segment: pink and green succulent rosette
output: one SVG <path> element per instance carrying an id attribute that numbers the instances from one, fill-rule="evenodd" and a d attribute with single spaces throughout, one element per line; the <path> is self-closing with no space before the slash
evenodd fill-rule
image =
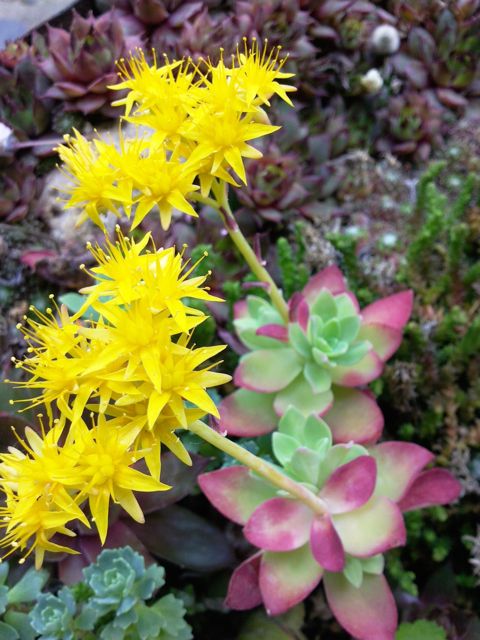
<path id="1" fill-rule="evenodd" d="M 363 387 L 380 376 L 385 363 L 400 346 L 403 331 L 412 311 L 413 293 L 407 290 L 379 300 L 361 310 L 355 295 L 348 290 L 344 277 L 337 267 L 331 265 L 312 278 L 301 293 L 295 294 L 289 303 L 289 322 L 285 322 L 271 303 L 259 297 L 251 296 L 236 305 L 234 323 L 237 334 L 249 352 L 242 356 L 233 379 L 239 389 L 223 400 L 220 406 L 221 426 L 231 435 L 252 437 L 274 431 L 278 419 L 291 405 L 306 415 L 313 414 L 323 418 L 329 426 L 337 443 L 353 441 L 365 444 L 376 442 L 383 429 L 383 416 L 372 394 Z"/>
<path id="2" fill-rule="evenodd" d="M 303 503 L 280 491 L 242 466 L 232 466 L 200 475 L 199 484 L 208 499 L 223 515 L 242 526 L 246 539 L 259 550 L 241 564 L 232 575 L 226 602 L 233 609 L 244 610 L 263 604 L 270 615 L 279 615 L 303 600 L 323 581 L 329 606 L 340 624 L 357 640 L 394 640 L 397 623 L 397 612 L 394 599 L 383 573 L 383 553 L 407 542 L 403 511 L 447 503 L 458 498 L 460 485 L 447 470 L 436 468 L 424 470 L 434 457 L 429 451 L 415 444 L 403 442 L 387 442 L 368 447 L 358 444 L 333 444 L 331 431 L 323 420 L 314 416 L 307 417 L 291 406 L 281 419 L 272 441 L 275 456 L 283 473 L 311 490 L 322 504 L 323 515 L 314 512 Z"/>

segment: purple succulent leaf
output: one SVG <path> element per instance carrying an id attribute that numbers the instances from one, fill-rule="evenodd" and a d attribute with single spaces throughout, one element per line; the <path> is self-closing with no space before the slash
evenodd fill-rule
<path id="1" fill-rule="evenodd" d="M 363 320 L 363 324 L 381 324 L 399 330 L 403 330 L 409 319 L 413 308 L 413 290 L 407 290 L 376 301 L 363 309 L 361 313 Z"/>
<path id="2" fill-rule="evenodd" d="M 85 85 L 78 84 L 74 82 L 63 81 L 59 81 L 45 93 L 45 97 L 59 97 L 56 95 L 52 95 L 56 92 L 60 93 L 69 98 L 75 98 L 79 97 L 84 96 L 87 91 L 87 89 Z"/>
<path id="3" fill-rule="evenodd" d="M 358 557 L 368 557 L 382 553 L 388 550 L 406 544 L 406 532 L 402 514 L 397 505 L 386 497 L 376 496 L 363 506 L 348 513 L 333 516 L 334 525 L 341 540 L 346 553 Z"/>
<path id="4" fill-rule="evenodd" d="M 395 441 L 382 443 L 371 448 L 370 453 L 375 458 L 377 465 L 377 482 L 375 494 L 384 496 L 396 502 L 401 501 L 423 468 L 432 461 L 434 457 L 432 453 L 426 449 L 413 443 Z"/>
<path id="5" fill-rule="evenodd" d="M 435 468 L 423 472 L 416 478 L 404 497 L 399 501 L 399 506 L 404 512 L 431 506 L 447 504 L 459 498 L 461 491 L 461 483 L 446 469 Z"/>
<path id="6" fill-rule="evenodd" d="M 250 543 L 264 550 L 277 552 L 294 550 L 304 545 L 309 540 L 310 530 L 313 518 L 313 512 L 302 503 L 288 498 L 275 497 L 258 506 L 250 517 L 244 528 L 244 535 Z"/>
<path id="7" fill-rule="evenodd" d="M 331 375 L 333 383 L 341 386 L 350 387 L 355 387 L 361 385 L 367 384 L 380 376 L 383 370 L 383 362 L 372 349 L 359 362 L 354 365 L 346 366 L 338 366 L 331 371 Z"/>
<path id="8" fill-rule="evenodd" d="M 93 95 L 89 96 L 86 96 L 75 101 L 64 105 L 64 111 L 79 111 L 85 115 L 92 113 L 100 109 L 106 103 L 107 99 L 105 95 Z"/>
<path id="9" fill-rule="evenodd" d="M 236 568 L 231 576 L 225 601 L 225 605 L 234 610 L 247 610 L 262 604 L 262 596 L 259 585 L 259 572 L 262 553 L 260 552 L 247 559 Z"/>
<path id="10" fill-rule="evenodd" d="M 322 517 L 316 517 L 313 522 L 310 533 L 310 544 L 313 555 L 318 564 L 328 571 L 337 572 L 343 570 L 345 563 L 345 555 L 342 543 L 330 517 L 326 515 Z"/>
<path id="11" fill-rule="evenodd" d="M 204 4 L 201 0 L 196 2 L 187 2 L 181 6 L 169 16 L 169 24 L 173 27 L 180 27 L 188 20 L 202 9 Z"/>
<path id="12" fill-rule="evenodd" d="M 251 475 L 248 468 L 241 466 L 232 466 L 203 474 L 198 476 L 198 483 L 203 492 L 216 509 L 226 517 L 235 522 L 244 526 L 257 507 L 274 496 L 276 492 L 274 488 L 261 480 Z"/>
<path id="13" fill-rule="evenodd" d="M 298 377 L 284 389 L 277 394 L 274 401 L 274 410 L 279 415 L 283 415 L 291 405 L 301 410 L 304 415 L 314 414 L 320 417 L 324 415 L 331 407 L 333 399 L 333 395 L 331 389 L 323 393 L 314 394 L 309 383 L 302 374 Z"/>
<path id="14" fill-rule="evenodd" d="M 311 278 L 310 280 L 304 288 L 302 292 L 308 302 L 313 302 L 321 291 L 325 288 L 334 295 L 344 293 L 347 289 L 343 275 L 335 264 L 324 269 Z"/>
<path id="15" fill-rule="evenodd" d="M 374 398 L 369 392 L 356 389 L 349 389 L 333 386 L 334 403 L 332 407 L 323 417 L 332 431 L 333 438 L 335 443 L 347 443 L 353 440 L 358 443 L 363 444 L 375 442 L 381 434 L 384 424 L 383 415 Z"/>
<path id="16" fill-rule="evenodd" d="M 448 107 L 452 108 L 461 109 L 465 108 L 468 104 L 468 100 L 463 96 L 459 93 L 451 89 L 443 88 L 438 88 L 436 91 L 437 96 L 441 103 Z"/>
<path id="17" fill-rule="evenodd" d="M 285 552 L 265 552 L 261 559 L 259 575 L 259 583 L 263 601 L 268 615 L 280 615 L 306 598 L 320 582 L 324 571 L 315 560 L 308 544 L 293 551 Z"/>
<path id="18" fill-rule="evenodd" d="M 414 87 L 418 89 L 426 89 L 428 82 L 428 71 L 422 62 L 410 57 L 403 53 L 397 53 L 389 59 L 393 67 L 398 74 L 407 78 Z"/>
<path id="19" fill-rule="evenodd" d="M 256 335 L 269 337 L 284 342 L 288 342 L 288 330 L 285 326 L 277 324 L 268 324 L 262 326 L 256 331 Z"/>
<path id="20" fill-rule="evenodd" d="M 358 339 L 362 340 L 366 340 L 370 342 L 375 352 L 384 363 L 396 352 L 400 345 L 402 340 L 402 332 L 397 329 L 377 323 L 363 323 L 358 335 Z"/>
<path id="21" fill-rule="evenodd" d="M 377 473 L 376 463 L 374 458 L 370 456 L 361 456 L 341 466 L 334 471 L 320 492 L 320 496 L 325 502 L 329 510 L 330 514 L 340 514 L 352 511 L 362 506 L 369 500 L 373 493 L 375 488 Z"/>
<path id="22" fill-rule="evenodd" d="M 394 598 L 384 576 L 364 574 L 361 588 L 354 587 L 341 573 L 326 573 L 324 581 L 325 589 L 328 603 L 335 617 L 342 627 L 357 640 L 394 640 L 398 620 L 398 616 Z"/>
<path id="23" fill-rule="evenodd" d="M 266 393 L 272 393 L 286 388 L 298 375 L 302 369 L 302 361 L 292 348 L 280 348 L 268 350 L 262 349 L 247 354 L 243 356 L 234 374 L 234 383 L 238 386 L 254 391 Z"/>

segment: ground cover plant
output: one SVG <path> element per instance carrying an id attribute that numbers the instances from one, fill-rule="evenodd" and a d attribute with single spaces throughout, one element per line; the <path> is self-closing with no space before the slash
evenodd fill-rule
<path id="1" fill-rule="evenodd" d="M 49 590 L 14 610 L 30 620 L 11 637 L 89 637 L 227 637 L 250 638 L 261 630 L 275 638 L 475 638 L 478 631 L 474 597 L 478 564 L 476 521 L 478 422 L 476 338 L 478 283 L 478 148 L 461 124 L 443 149 L 451 111 L 464 108 L 475 86 L 475 2 L 437 12 L 434 20 L 406 3 L 383 7 L 359 3 L 326 3 L 321 7 L 234 3 L 230 8 L 191 3 L 130 3 L 97 5 L 98 15 L 74 16 L 71 31 L 56 26 L 5 53 L 6 74 L 18 84 L 22 64 L 45 84 L 38 103 L 52 121 L 37 129 L 15 126 L 18 148 L 6 149 L 5 174 L 9 187 L 1 249 L 13 260 L 5 264 L 3 345 L 4 451 L 0 457 L 4 555 L 24 565 L 33 557 L 43 585 L 50 568 Z M 97 563 L 128 544 L 122 553 L 141 569 L 142 554 L 152 576 L 160 576 L 152 557 L 165 562 L 171 595 L 164 613 L 153 599 L 162 580 L 153 577 L 141 598 L 150 604 L 123 602 L 121 615 L 113 616 L 111 601 L 89 605 L 87 583 Z M 415 73 L 425 79 L 412 100 L 430 100 L 426 113 L 438 119 L 429 132 L 392 144 L 385 129 L 354 131 L 380 107 L 374 96 L 398 74 L 414 83 Z M 61 164 L 60 203 L 51 228 L 65 220 L 61 243 L 51 240 L 40 204 L 22 181 L 53 166 L 46 139 L 31 140 L 51 126 L 66 136 L 54 142 Z M 420 161 L 433 152 L 438 158 L 409 189 L 398 161 L 374 168 L 368 156 L 348 152 L 356 144 Z M 353 84 L 334 83 L 330 65 L 343 47 L 364 72 Z M 447 58 L 415 62 L 414 43 L 444 38 L 453 29 Z M 458 45 L 466 80 L 447 90 L 439 70 Z M 11 282 L 30 273 L 41 285 L 25 306 L 16 306 Z M 156 51 L 137 49 L 113 65 L 126 37 L 165 43 Z M 216 46 L 195 36 L 209 21 L 217 26 Z M 110 132 L 91 131 L 81 112 L 94 123 L 116 115 Z M 25 220 L 40 232 L 36 247 L 24 232 Z M 323 62 L 328 70 L 323 94 L 315 92 Z M 311 42 L 329 41 L 329 51 L 313 52 Z M 270 30 L 268 43 L 255 35 L 265 22 Z M 290 57 L 276 43 L 280 26 Z M 73 66 L 66 73 L 61 54 L 48 58 L 58 48 Z M 381 98 L 394 111 L 394 96 L 383 93 Z"/>

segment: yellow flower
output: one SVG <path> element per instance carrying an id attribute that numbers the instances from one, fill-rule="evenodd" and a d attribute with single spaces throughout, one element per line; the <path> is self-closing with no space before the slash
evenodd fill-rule
<path id="1" fill-rule="evenodd" d="M 254 121 L 252 115 L 244 115 L 226 106 L 220 117 L 212 114 L 207 105 L 195 111 L 191 123 L 184 133 L 185 137 L 195 141 L 198 145 L 189 158 L 189 162 L 193 164 L 203 161 L 207 158 L 212 158 L 211 172 L 215 174 L 220 167 L 231 166 L 242 182 L 246 184 L 246 176 L 242 158 L 262 158 L 262 153 L 246 142 L 271 133 L 279 129 L 279 127 L 260 123 Z"/>
<path id="2" fill-rule="evenodd" d="M 30 543 L 30 547 L 20 562 L 23 562 L 33 551 L 35 555 L 35 565 L 38 570 L 43 562 L 44 555 L 46 551 L 75 554 L 79 552 L 50 540 L 57 533 L 69 536 L 75 536 L 75 533 L 65 526 L 70 522 L 78 518 L 78 507 L 72 502 L 72 509 L 63 507 L 59 508 L 49 502 L 46 497 L 25 496 L 20 498 L 7 489 L 5 506 L 0 507 L 0 527 L 5 528 L 5 534 L 0 541 L 0 547 L 10 547 L 10 550 L 2 557 L 5 558 L 17 550 L 23 551 Z"/>
<path id="3" fill-rule="evenodd" d="M 65 136 L 65 144 L 61 145 L 55 149 L 68 170 L 64 172 L 71 181 L 71 185 L 65 188 L 65 192 L 70 196 L 66 206 L 71 207 L 79 206 L 85 208 L 76 224 L 81 225 L 87 218 L 91 218 L 99 227 L 104 227 L 100 214 L 111 211 L 119 215 L 118 204 L 123 205 L 127 210 L 131 203 L 131 193 L 127 182 L 116 183 L 118 177 L 117 171 L 99 151 L 95 144 L 86 140 L 79 132 L 74 129 L 75 137 Z"/>
<path id="4" fill-rule="evenodd" d="M 247 41 L 244 37 L 244 51 L 240 52 L 237 48 L 236 67 L 234 63 L 229 71 L 232 82 L 248 108 L 263 104 L 270 106 L 269 98 L 274 94 L 278 95 L 289 105 L 294 106 L 287 93 L 297 91 L 294 86 L 281 84 L 277 81 L 295 76 L 293 73 L 286 73 L 281 71 L 286 59 L 279 59 L 281 47 L 272 48 L 268 53 L 267 40 L 260 51 L 257 40 L 253 37 L 251 47 L 248 48 Z"/>
<path id="5" fill-rule="evenodd" d="M 66 449 L 59 447 L 58 442 L 64 428 L 64 423 L 58 422 L 46 434 L 43 430 L 43 439 L 29 427 L 25 432 L 25 440 L 18 439 L 24 451 L 10 446 L 9 452 L 0 455 L 0 487 L 5 495 L 5 505 L 0 509 L 1 525 L 5 530 L 5 535 L 0 542 L 0 546 L 12 546 L 7 555 L 18 549 L 23 550 L 31 543 L 25 557 L 35 550 L 36 567 L 41 566 L 45 551 L 64 551 L 70 553 L 77 553 L 62 545 L 51 542 L 51 538 L 57 533 L 71 536 L 75 534 L 65 527 L 67 523 L 76 519 L 89 526 L 88 520 L 58 478 L 60 474 L 73 469 L 75 460 Z"/>
<path id="6" fill-rule="evenodd" d="M 125 426 L 121 419 L 107 420 L 104 415 L 99 415 L 96 423 L 89 430 L 84 422 L 79 422 L 74 429 L 72 447 L 77 455 L 75 467 L 59 477 L 63 484 L 79 491 L 77 501 L 87 498 L 92 516 L 97 528 L 102 545 L 105 541 L 108 529 L 108 518 L 110 501 L 121 505 L 135 521 L 144 522 L 143 513 L 133 492 L 137 491 L 144 492 L 163 491 L 171 488 L 150 476 L 144 474 L 132 467 L 136 462 L 144 457 L 144 452 L 131 450 L 141 427 L 133 429 L 129 425 Z"/>
<path id="7" fill-rule="evenodd" d="M 194 264 L 187 269 L 189 263 L 183 261 L 183 253 L 177 253 L 174 247 L 156 250 L 149 232 L 138 243 L 126 237 L 117 229 L 118 241 L 114 244 L 107 240 L 105 248 L 88 246 L 98 265 L 88 272 L 95 280 L 95 284 L 80 291 L 89 295 L 84 306 L 98 308 L 97 303 L 101 298 L 109 300 L 102 308 L 123 305 L 145 298 L 152 313 L 156 314 L 167 310 L 181 331 L 188 331 L 193 327 L 187 320 L 187 316 L 206 317 L 202 312 L 186 304 L 184 298 L 189 298 L 219 302 L 221 299 L 208 293 L 207 288 L 202 286 L 206 280 L 206 276 L 189 277 L 199 263 Z M 144 251 L 149 243 L 153 244 L 151 253 Z"/>

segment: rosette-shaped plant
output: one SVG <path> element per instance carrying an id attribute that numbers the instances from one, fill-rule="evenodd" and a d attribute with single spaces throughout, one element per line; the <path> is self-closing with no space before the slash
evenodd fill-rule
<path id="1" fill-rule="evenodd" d="M 402 512 L 435 504 L 444 504 L 459 497 L 460 485 L 448 471 L 440 469 L 421 471 L 434 457 L 430 452 L 414 443 L 387 442 L 368 449 L 358 444 L 332 445 L 332 435 L 326 423 L 315 416 L 306 417 L 291 407 L 280 420 L 279 429 L 273 436 L 273 451 L 285 474 L 308 489 L 316 500 L 314 507 L 277 490 L 242 466 L 228 467 L 199 476 L 200 486 L 213 505 L 228 518 L 243 526 L 246 539 L 260 550 L 241 564 L 231 578 L 226 602 L 232 609 L 248 609 L 263 603 L 270 615 L 279 615 L 307 597 L 323 579 L 328 603 L 337 620 L 357 640 L 393 640 L 397 624 L 397 614 L 394 599 L 383 574 L 383 552 L 405 544 L 406 535 Z"/>
<path id="2" fill-rule="evenodd" d="M 41 69 L 53 83 L 44 96 L 64 101 L 64 111 L 77 111 L 88 114 L 99 110 L 106 115 L 111 115 L 116 112 L 109 106 L 114 94 L 108 87 L 117 81 L 116 62 L 143 44 L 140 35 L 143 29 L 141 24 L 132 16 L 124 16 L 112 10 L 97 18 L 91 14 L 85 18 L 74 12 L 69 31 L 48 26 L 48 56 L 38 64 Z"/>
<path id="3" fill-rule="evenodd" d="M 13 223 L 23 220 L 30 212 L 34 214 L 43 186 L 43 179 L 37 178 L 34 172 L 36 163 L 34 157 L 27 157 L 23 159 L 17 159 L 6 167 L 2 167 L 2 174 L 0 180 L 0 221 L 8 223 Z"/>
<path id="4" fill-rule="evenodd" d="M 73 620 L 76 610 L 75 600 L 68 588 L 63 588 L 56 596 L 50 593 L 40 595 L 36 604 L 29 616 L 31 625 L 36 632 L 40 634 L 40 638 L 46 640 L 72 640 L 74 636 L 73 633 Z"/>
<path id="5" fill-rule="evenodd" d="M 399 348 L 403 329 L 411 313 L 413 296 L 411 291 L 405 291 L 377 301 L 362 310 L 337 267 L 331 266 L 314 276 L 300 293 L 293 296 L 289 304 L 290 317 L 287 325 L 269 302 L 257 297 L 251 297 L 236 306 L 235 328 L 242 342 L 251 351 L 242 357 L 234 376 L 234 383 L 241 388 L 225 399 L 220 406 L 222 427 L 233 435 L 254 436 L 274 431 L 278 415 L 283 415 L 291 404 L 307 415 L 311 413 L 324 417 L 332 431 L 335 442 L 372 442 L 378 438 L 383 427 L 383 419 L 377 404 L 368 392 L 355 388 L 368 384 L 382 373 L 384 362 Z"/>

